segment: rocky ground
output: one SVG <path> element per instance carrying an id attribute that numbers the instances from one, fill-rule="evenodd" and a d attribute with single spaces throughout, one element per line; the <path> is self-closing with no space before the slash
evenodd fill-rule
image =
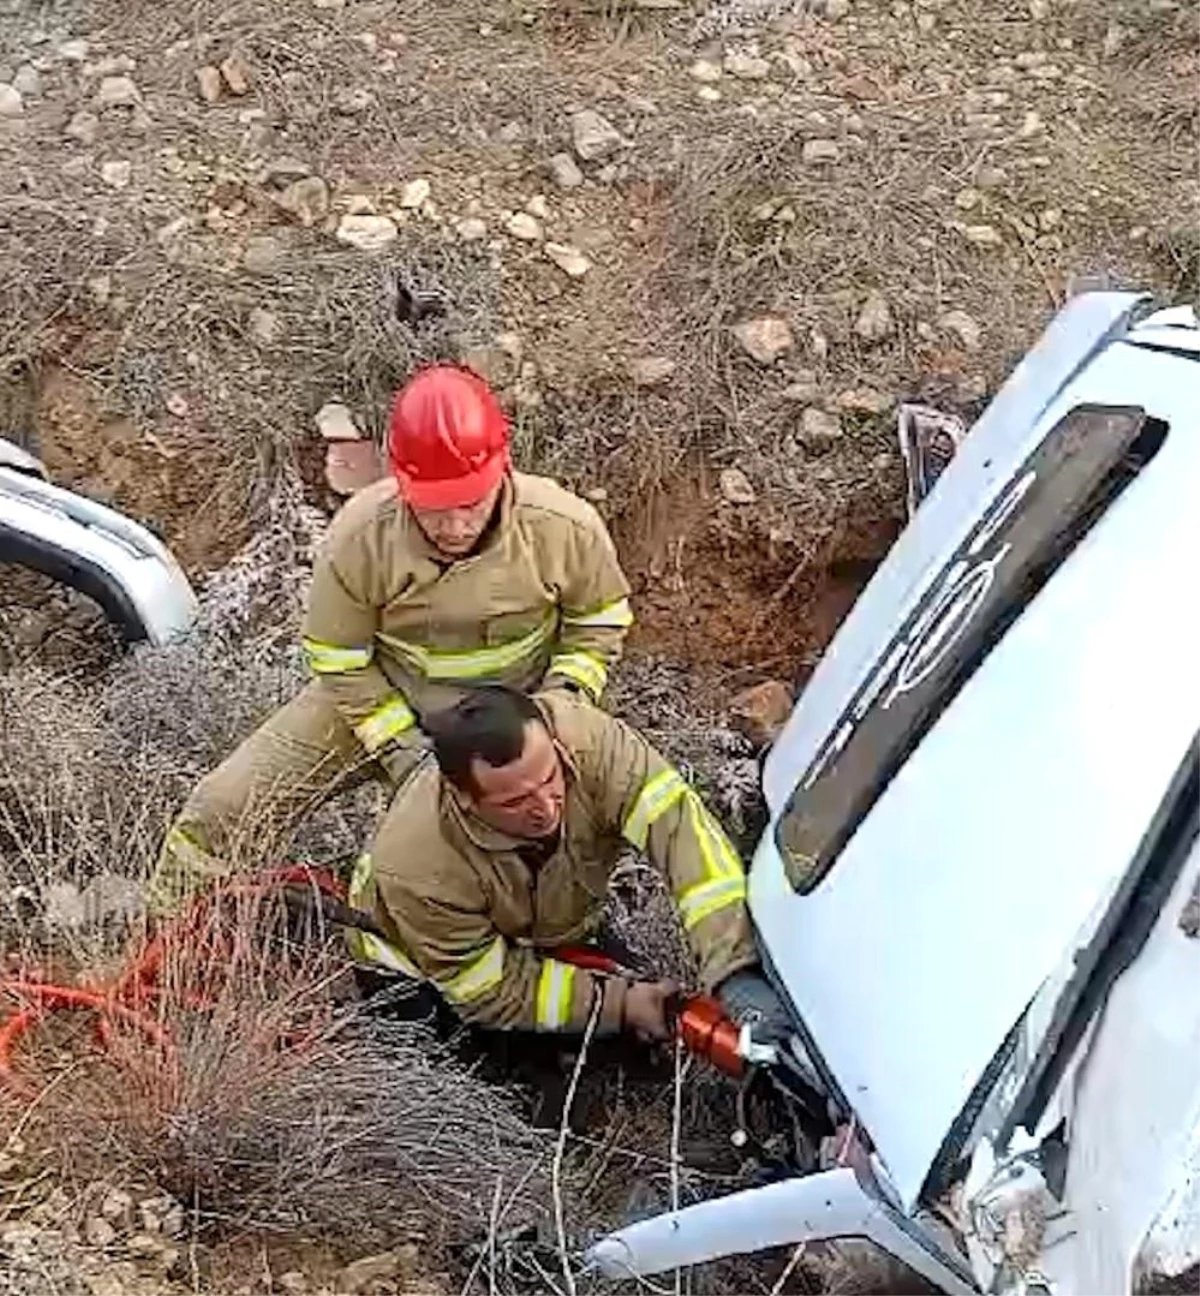
<path id="1" fill-rule="evenodd" d="M 124 659 L 90 607 L 50 584 L 0 566 L 1 845 L 10 889 L 54 880 L 62 937 L 97 877 L 136 877 L 185 787 L 295 683 L 292 636 L 313 545 L 341 496 L 376 471 L 389 394 L 421 360 L 459 358 L 492 379 L 511 410 L 521 466 L 562 476 L 607 513 L 636 587 L 639 628 L 615 703 L 691 767 L 736 827 L 754 833 L 754 747 L 805 676 L 903 520 L 903 479 L 893 428 L 896 402 L 916 397 L 973 416 L 1066 297 L 1086 286 L 1139 284 L 1171 298 L 1196 291 L 1197 5 L 1185 0 L 276 0 L 268 7 L 245 0 L 0 0 L 0 434 L 37 449 L 54 478 L 141 517 L 169 541 L 204 594 L 205 621 L 194 645 L 171 656 Z M 185 1201 L 143 1211 L 161 1192 L 147 1184 L 59 1178 L 19 1129 L 0 1159 L 0 1290 L 442 1290 L 438 1262 L 384 1245 L 362 1271 L 333 1243 L 240 1233 L 193 1245 Z M 340 860 L 371 818 L 368 806 L 325 817 L 305 845 L 315 859 Z M 663 1128 L 635 1118 L 621 1146 L 655 1146 Z M 741 1277 L 771 1291 L 780 1267 Z M 819 1281 L 803 1265 L 789 1280 L 800 1291 Z"/>

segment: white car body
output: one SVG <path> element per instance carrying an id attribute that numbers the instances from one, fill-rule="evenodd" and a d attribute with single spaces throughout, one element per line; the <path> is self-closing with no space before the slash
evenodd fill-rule
<path id="1" fill-rule="evenodd" d="M 838 1104 L 868 1135 L 872 1166 L 848 1185 L 844 1168 L 717 1200 L 623 1230 L 595 1248 L 596 1261 L 610 1272 L 644 1272 L 745 1249 L 755 1227 L 720 1227 L 735 1217 L 758 1222 L 754 1246 L 853 1235 L 870 1237 L 949 1291 L 1048 1289 L 1067 1296 L 1129 1292 L 1149 1274 L 1176 1275 L 1200 1261 L 1200 940 L 1180 917 L 1200 883 L 1194 804 L 1200 707 L 1200 606 L 1194 569 L 1200 546 L 1200 328 L 1191 307 L 1155 311 L 1142 294 L 1098 293 L 1076 298 L 1062 311 L 980 418 L 842 625 L 766 761 L 763 781 L 771 819 L 750 869 L 750 903 L 765 961 L 794 1011 L 802 1040 Z M 1110 416 L 1144 433 L 1149 456 L 1006 622 L 862 803 L 819 879 L 801 894 L 785 861 L 788 808 L 840 762 L 872 760 L 852 739 L 943 669 L 993 586 L 1004 580 L 1024 500 L 1083 460 L 1055 429 Z M 957 1216 L 954 1234 L 929 1226 L 934 1202 Z M 820 857 L 798 852 L 800 875 Z"/>
<path id="2" fill-rule="evenodd" d="M 47 482 L 40 462 L 13 443 L 0 438 L 0 561 L 24 564 L 79 590 L 98 602 L 128 642 L 146 641 L 160 645 L 186 631 L 197 615 L 197 601 L 188 580 L 171 552 L 146 528 L 114 510 Z"/>

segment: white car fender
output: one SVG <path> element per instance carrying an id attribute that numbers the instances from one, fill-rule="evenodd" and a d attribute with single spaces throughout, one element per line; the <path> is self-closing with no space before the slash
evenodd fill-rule
<path id="1" fill-rule="evenodd" d="M 187 630 L 197 614 L 197 599 L 185 575 L 170 551 L 144 527 L 112 509 L 42 480 L 37 461 L 1 439 L 6 454 L 0 461 L 0 560 L 21 563 L 81 590 L 101 605 L 128 641 L 148 640 L 152 644 L 163 644 Z"/>

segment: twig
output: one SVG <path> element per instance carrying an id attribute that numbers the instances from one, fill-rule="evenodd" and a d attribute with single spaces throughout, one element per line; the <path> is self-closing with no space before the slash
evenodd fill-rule
<path id="1" fill-rule="evenodd" d="M 784 1269 L 771 1290 L 770 1296 L 780 1296 L 787 1281 L 795 1269 L 806 1250 L 806 1242 L 801 1242 L 794 1249 Z"/>
<path id="2" fill-rule="evenodd" d="M 576 1286 L 567 1249 L 564 1210 L 561 1188 L 561 1172 L 569 1130 L 570 1117 L 578 1085 L 586 1059 L 591 1040 L 597 1027 L 603 1003 L 603 989 L 599 981 L 594 981 L 592 1000 L 586 1025 L 564 1101 L 558 1136 L 551 1171 L 551 1179 L 557 1240 L 565 1285 L 569 1296 L 576 1296 Z"/>
<path id="3" fill-rule="evenodd" d="M 682 1096 L 683 1080 L 686 1069 L 682 1036 L 677 1034 L 675 1038 L 673 1104 L 670 1152 L 670 1177 L 671 1211 L 673 1216 L 678 1214 L 680 1206 L 680 1152 L 682 1113 Z M 674 1273 L 674 1287 L 676 1296 L 682 1296 L 682 1267 L 676 1266 Z"/>

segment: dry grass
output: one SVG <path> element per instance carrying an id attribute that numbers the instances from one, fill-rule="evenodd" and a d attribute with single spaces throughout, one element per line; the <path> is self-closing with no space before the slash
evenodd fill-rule
<path id="1" fill-rule="evenodd" d="M 107 1177 L 151 1182 L 185 1205 L 197 1225 L 340 1234 L 346 1246 L 362 1248 L 404 1235 L 420 1235 L 434 1248 L 474 1234 L 497 1193 L 518 1221 L 528 1218 L 543 1195 L 545 1139 L 527 1127 L 506 1092 L 473 1078 L 418 1027 L 369 1020 L 355 1002 L 344 1002 L 346 961 L 337 935 L 290 922 L 277 898 L 244 897 L 226 902 L 219 913 L 168 950 L 158 993 L 143 1010 L 162 1032 L 161 1041 L 135 1026 L 117 1023 L 105 1058 L 72 1050 L 70 1060 L 56 1067 L 44 1048 L 23 1056 L 22 1077 L 39 1076 L 56 1088 L 41 1114 L 64 1172 L 77 1184 Z M 37 1125 L 26 1125 L 26 1141 L 38 1139 Z"/>
<path id="2" fill-rule="evenodd" d="M 0 136 L 0 388 L 40 426 L 54 470 L 155 519 L 196 570 L 223 563 L 266 505 L 278 473 L 308 449 L 313 411 L 338 394 L 378 433 L 388 393 L 418 361 L 489 347 L 502 329 L 521 334 L 521 360 L 498 356 L 496 371 L 517 415 L 522 462 L 584 486 L 606 485 L 618 510 L 687 469 L 690 454 L 744 467 L 761 491 L 758 530 L 788 536 L 815 569 L 863 549 L 861 532 L 899 513 L 900 479 L 886 417 L 844 412 L 841 394 L 870 385 L 887 401 L 915 393 L 968 407 L 999 380 L 1081 275 L 1181 290 L 1195 261 L 1175 235 L 1194 216 L 1196 31 L 1190 13 L 1093 3 L 1056 6 L 1038 23 L 1019 0 L 932 7 L 934 29 L 919 31 L 915 13 L 861 0 L 841 25 L 760 0 L 724 0 L 692 10 L 641 11 L 620 3 L 430 4 L 411 0 L 325 11 L 301 0 L 271 6 L 204 2 L 184 8 L 103 3 L 45 9 L 40 21 L 91 37 L 97 54 L 132 54 L 145 114 L 105 114 L 93 149 L 63 140 L 63 122 L 89 100 L 96 79 L 57 65 L 23 122 Z M 634 146 L 581 190 L 559 193 L 547 182 L 546 159 L 568 142 L 568 113 L 585 103 L 606 113 Z M 433 180 L 436 215 L 410 216 L 387 253 L 368 258 L 333 241 L 331 227 L 356 194 L 386 212 L 415 175 Z M 531 246 L 503 238 L 503 216 L 541 191 L 550 197 L 549 237 L 578 243 L 596 263 L 584 281 L 569 283 Z M 332 217 L 305 230 L 279 212 L 264 163 L 297 156 L 330 184 Z M 698 103 L 689 61 L 753 43 L 774 62 L 767 81 L 723 80 L 720 104 Z M 754 366 L 731 340 L 732 323 L 766 309 L 789 319 L 798 345 L 778 371 Z M 236 48 L 255 68 L 251 94 L 206 108 L 195 95 L 194 70 Z M 828 448 L 806 443 L 783 387 L 810 369 L 811 402 L 843 415 L 843 438 Z M 869 289 L 889 297 L 897 328 L 881 345 L 865 345 L 852 326 Z M 677 376 L 661 389 L 633 388 L 628 363 L 650 353 L 677 361 Z M 439 292 L 445 313 L 416 323 L 396 317 L 401 288 Z M 963 349 L 937 322 L 949 309 L 967 310 L 983 328 L 983 350 Z M 268 233 L 283 245 L 278 268 L 253 275 L 240 262 L 249 238 Z M 98 181 L 99 161 L 113 156 L 133 162 L 131 189 L 114 193 Z M 465 212 L 479 211 L 499 243 L 462 245 L 453 228 Z M 836 165 L 805 163 L 804 143 L 819 137 L 838 144 Z M 962 225 L 993 225 L 1001 245 L 979 248 L 962 236 Z M 13 62 L 29 55 L 20 21 L 1 37 Z M 273 342 L 251 329 L 251 311 L 269 311 L 279 331 Z M 1013 61 L 1033 51 L 1059 70 L 1046 78 Z M 758 216 L 766 201 L 791 208 L 790 224 Z M 829 342 L 824 357 L 808 347 L 813 329 Z M 186 399 L 187 414 L 168 414 L 167 397 Z M 1104 53 L 1110 27 L 1124 33 L 1116 51 Z"/>
<path id="3" fill-rule="evenodd" d="M 107 1058 L 99 1057 L 74 1018 L 63 1018 L 21 1053 L 21 1074 L 55 1084 L 32 1118 L 24 1106 L 13 1113 L 29 1145 L 44 1149 L 74 1197 L 95 1182 L 151 1181 L 180 1201 L 198 1223 L 303 1233 L 340 1232 L 361 1249 L 418 1234 L 432 1245 L 472 1234 L 495 1237 L 476 1283 L 526 1271 L 528 1244 L 510 1239 L 516 1225 L 549 1218 L 547 1139 L 526 1127 L 506 1093 L 465 1072 L 455 1058 L 409 1027 L 366 1021 L 343 996 L 340 948 L 319 938 L 298 948 L 262 936 L 277 927 L 278 912 L 257 902 L 235 905 L 212 938 L 185 943 L 170 963 L 154 1013 L 171 1038 L 169 1056 L 140 1030 L 120 1031 Z M 200 630 L 186 643 L 125 658 L 101 682 L 70 681 L 32 669 L 0 677 L 0 890 L 6 902 L 2 949 L 10 961 L 98 981 L 116 974 L 141 937 L 123 914 L 79 928 L 50 925 L 44 907 L 58 886 L 84 892 L 96 877 L 142 879 L 153 864 L 165 826 L 196 778 L 296 686 L 300 671 L 284 627 L 294 620 L 298 591 L 269 578 L 305 536 L 286 504 L 277 531 L 208 590 Z M 634 1176 L 643 1207 L 669 1181 L 669 1076 L 629 1077 L 600 1063 L 586 1070 L 580 1102 L 587 1134 L 570 1145 L 566 1193 L 571 1247 L 627 1218 Z M 703 741 L 715 718 L 697 710 L 685 674 L 634 661 L 616 702 L 646 726 L 728 812 L 741 804 L 754 764 L 730 734 L 724 748 Z M 613 923 L 649 963 L 687 975 L 688 961 L 672 906 L 657 880 L 640 868 L 617 887 Z M 728 1108 L 719 1090 L 688 1084 L 683 1185 L 688 1195 L 728 1186 Z M 339 865 L 351 858 L 372 828 L 372 798 L 367 794 L 332 805 L 304 826 L 294 856 Z M 244 840 L 247 863 L 278 862 L 261 823 Z M 281 1048 L 302 1026 L 309 1032 L 303 1049 Z M 355 1201 L 354 1220 L 345 1220 L 345 1200 Z"/>

